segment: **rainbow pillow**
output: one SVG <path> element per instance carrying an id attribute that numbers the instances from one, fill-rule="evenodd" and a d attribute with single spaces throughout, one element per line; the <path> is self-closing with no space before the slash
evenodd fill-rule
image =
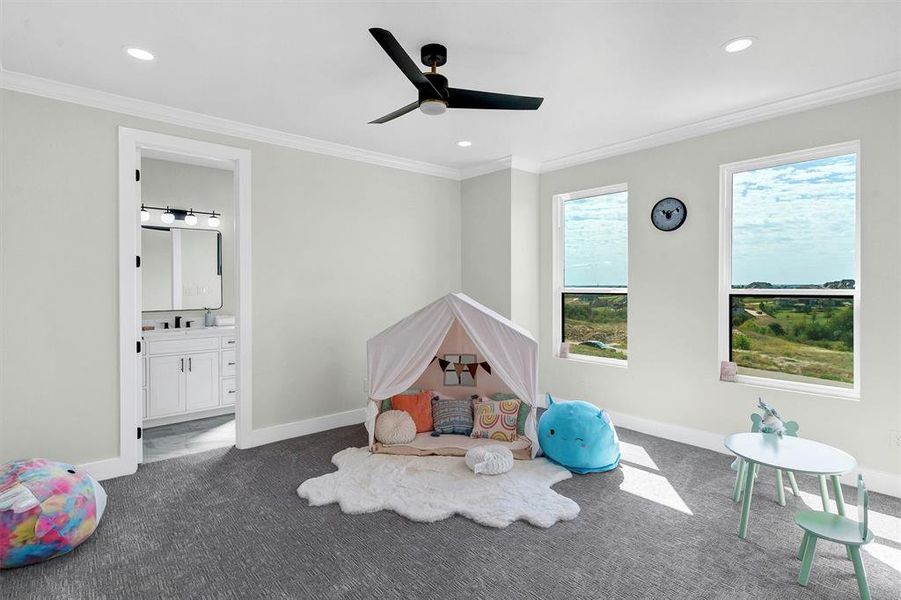
<path id="1" fill-rule="evenodd" d="M 498 441 L 511 442 L 517 439 L 517 420 L 520 404 L 520 400 L 506 400 L 504 401 L 483 401 L 474 405 L 474 426 L 471 434 L 471 438 L 486 438 Z"/>
<path id="2" fill-rule="evenodd" d="M 40 562 L 69 552 L 83 542 L 94 532 L 105 509 L 107 496 L 100 484 L 85 471 L 72 465 L 43 459 L 31 459 L 11 462 L 0 465 L 0 568 L 14 568 Z"/>

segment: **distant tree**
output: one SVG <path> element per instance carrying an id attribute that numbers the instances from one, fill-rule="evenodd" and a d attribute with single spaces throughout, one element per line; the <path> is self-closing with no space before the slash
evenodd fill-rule
<path id="1" fill-rule="evenodd" d="M 783 327 L 777 322 L 771 322 L 768 327 L 773 334 L 780 337 L 785 335 L 785 331 Z"/>
<path id="2" fill-rule="evenodd" d="M 741 334 L 735 335 L 734 344 L 734 348 L 741 350 L 751 350 L 751 342 L 749 338 Z"/>

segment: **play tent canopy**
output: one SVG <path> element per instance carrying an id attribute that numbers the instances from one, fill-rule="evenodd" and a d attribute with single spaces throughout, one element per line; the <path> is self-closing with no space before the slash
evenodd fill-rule
<path id="1" fill-rule="evenodd" d="M 455 321 L 460 324 L 479 352 L 490 365 L 492 370 L 519 399 L 532 407 L 525 428 L 525 434 L 531 441 L 533 458 L 539 447 L 535 419 L 535 408 L 537 399 L 538 342 L 524 329 L 502 316 L 461 293 L 451 293 L 403 319 L 367 341 L 369 399 L 365 424 L 369 435 L 369 445 L 373 447 L 375 419 L 378 415 L 380 401 L 405 391 L 422 375 L 432 362 L 438 350 Z"/>

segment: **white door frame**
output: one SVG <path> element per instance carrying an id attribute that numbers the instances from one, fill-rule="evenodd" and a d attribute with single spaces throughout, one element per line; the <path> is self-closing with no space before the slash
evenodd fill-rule
<path id="1" fill-rule="evenodd" d="M 212 161 L 229 165 L 234 174 L 236 247 L 235 251 L 238 300 L 236 314 L 238 354 L 236 413 L 236 446 L 243 449 L 251 446 L 252 410 L 251 199 L 251 151 L 244 149 L 119 126 L 119 251 L 120 425 L 119 457 L 109 477 L 134 473 L 137 469 L 141 441 L 137 437 L 137 428 L 141 427 L 142 417 L 137 408 L 141 393 L 139 368 L 142 358 L 137 351 L 137 344 L 140 339 L 142 318 L 139 305 L 140 279 L 135 257 L 140 255 L 140 239 L 139 190 L 134 173 L 140 168 L 139 157 L 144 152 L 150 152 L 156 157 L 165 156 L 172 160 L 196 164 L 208 164 Z"/>

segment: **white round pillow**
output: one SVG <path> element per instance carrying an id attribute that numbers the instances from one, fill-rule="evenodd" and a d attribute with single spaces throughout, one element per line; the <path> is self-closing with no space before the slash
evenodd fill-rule
<path id="1" fill-rule="evenodd" d="M 508 448 L 498 445 L 486 445 L 472 448 L 466 452 L 465 459 L 466 465 L 476 474 L 496 475 L 508 472 L 512 469 L 514 459 L 512 453 Z"/>
<path id="2" fill-rule="evenodd" d="M 377 441 L 386 444 L 406 444 L 412 442 L 416 436 L 416 427 L 412 418 L 407 412 L 398 410 L 389 410 L 379 415 L 376 421 L 374 435 Z"/>

